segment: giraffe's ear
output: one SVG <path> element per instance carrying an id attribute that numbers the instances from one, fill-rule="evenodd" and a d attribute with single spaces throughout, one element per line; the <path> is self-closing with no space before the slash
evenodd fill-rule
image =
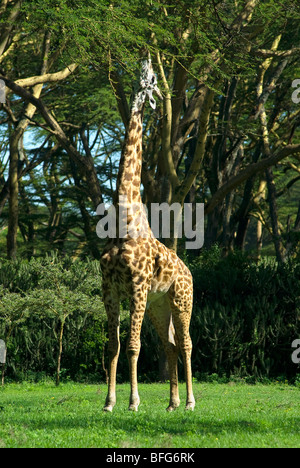
<path id="1" fill-rule="evenodd" d="M 160 100 L 163 100 L 163 97 L 160 90 L 157 85 L 154 87 L 155 94 L 156 93 Z"/>
<path id="2" fill-rule="evenodd" d="M 150 94 L 149 92 L 149 102 L 152 109 L 155 110 L 156 108 L 156 102 L 152 95 L 152 91 Z"/>

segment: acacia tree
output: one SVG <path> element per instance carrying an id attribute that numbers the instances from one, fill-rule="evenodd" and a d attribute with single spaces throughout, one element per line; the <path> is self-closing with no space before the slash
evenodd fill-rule
<path id="1" fill-rule="evenodd" d="M 21 79 L 16 85 L 24 87 L 30 87 L 32 95 L 37 100 L 41 95 L 44 83 L 51 82 L 57 82 L 67 77 L 76 69 L 76 65 L 72 64 L 62 71 L 52 74 L 47 73 L 55 63 L 57 58 L 57 53 L 50 53 L 52 31 L 46 29 L 41 33 L 36 33 L 34 39 L 28 42 L 27 37 L 30 32 L 23 27 L 24 14 L 21 1 L 2 2 L 2 33 L 0 41 L 2 45 L 0 60 L 3 67 L 14 69 L 17 75 L 25 71 L 24 63 L 19 64 L 15 62 L 17 56 L 14 52 L 24 41 L 34 59 L 34 69 L 37 62 L 39 75 L 25 79 Z M 7 243 L 7 250 L 8 258 L 16 258 L 19 209 L 19 181 L 22 176 L 22 168 L 26 163 L 23 148 L 23 136 L 36 111 L 36 107 L 31 102 L 27 102 L 25 108 L 18 106 L 12 108 L 12 101 L 8 98 L 3 107 L 8 117 L 9 151 L 9 174 L 8 181 L 3 180 L 3 185 L 1 196 L 1 205 L 2 209 L 9 194 L 9 209 Z"/>
<path id="2" fill-rule="evenodd" d="M 76 189 L 75 196 L 83 221 L 83 229 L 90 253 L 97 257 L 99 253 L 95 243 L 95 232 L 93 228 L 89 211 L 91 207 L 95 210 L 103 200 L 94 157 L 92 150 L 98 139 L 103 123 L 111 114 L 107 105 L 103 113 L 103 100 L 107 101 L 106 87 L 110 85 L 110 70 L 111 52 L 108 46 L 115 31 L 115 12 L 103 1 L 89 1 L 83 5 L 70 1 L 63 1 L 58 4 L 48 1 L 30 2 L 25 0 L 18 2 L 3 2 L 2 16 L 4 36 L 8 36 L 1 56 L 2 68 L 2 77 L 11 93 L 3 107 L 7 115 L 2 119 L 2 125 L 8 124 L 7 133 L 19 122 L 19 116 L 23 122 L 23 105 L 28 106 L 32 111 L 26 110 L 24 121 L 17 136 L 14 140 L 18 145 L 14 144 L 14 158 L 10 158 L 8 181 L 5 179 L 5 166 L 1 175 L 2 189 L 0 197 L 0 212 L 8 199 L 10 203 L 8 245 L 8 256 L 12 258 L 16 255 L 16 236 L 18 224 L 19 181 L 27 175 L 31 176 L 34 168 L 55 155 L 56 151 L 62 150 L 69 156 L 69 166 L 67 176 L 71 175 Z M 37 126 L 44 129 L 48 134 L 32 159 L 28 160 L 28 155 L 23 148 L 23 136 L 26 129 L 33 129 Z M 120 58 L 123 54 L 125 40 L 137 42 L 135 32 L 126 33 L 126 28 L 119 17 L 120 32 L 113 50 Z M 95 97 L 90 95 L 91 87 L 95 88 L 95 76 L 101 79 L 100 66 L 105 65 L 104 75 L 106 80 L 103 88 L 99 82 L 100 100 L 95 107 L 90 105 Z M 77 87 L 74 80 L 63 88 L 58 86 L 59 80 L 66 80 L 77 69 L 80 64 Z M 33 62 L 31 56 L 35 57 L 37 63 L 43 63 L 43 70 L 38 74 L 33 74 Z M 47 38 L 47 51 L 41 48 L 41 37 L 43 33 Z M 70 106 L 70 99 L 74 98 L 72 91 L 76 93 L 76 113 Z M 90 143 L 90 132 L 96 132 L 94 143 Z M 57 205 L 52 202 L 52 214 L 57 210 Z M 99 16 L 99 21 L 94 21 L 95 14 Z M 49 150 L 45 152 L 44 147 L 48 143 Z M 29 206 L 28 202 L 25 208 L 28 212 Z M 8 28 L 7 22 L 14 26 Z M 24 60 L 20 59 L 21 50 Z M 33 92 L 36 86 L 39 92 Z M 137 18 L 134 23 L 139 25 Z"/>
<path id="3" fill-rule="evenodd" d="M 295 22 L 299 12 L 294 3 L 275 5 L 271 1 L 266 5 L 251 1 L 243 3 L 244 7 L 232 21 L 235 10 L 229 1 L 226 9 L 223 4 L 214 4 L 215 16 L 222 27 L 223 33 L 210 54 L 211 61 L 207 68 L 202 67 L 201 72 L 205 71 L 204 77 L 196 83 L 196 90 L 190 100 L 186 100 L 186 109 L 181 121 L 186 123 L 186 117 L 195 110 L 194 103 L 197 97 L 199 107 L 193 115 L 190 125 L 195 128 L 196 137 L 189 128 L 185 138 L 180 133 L 179 141 L 186 149 L 181 151 L 181 160 L 186 154 L 189 161 L 185 168 L 186 177 L 178 182 L 172 167 L 175 193 L 171 199 L 182 203 L 187 193 L 184 189 L 201 177 L 202 200 L 206 203 L 207 224 L 206 235 L 206 246 L 218 240 L 228 249 L 234 242 L 243 248 L 255 192 L 256 177 L 266 170 L 271 227 L 278 260 L 282 260 L 283 256 L 276 211 L 276 193 L 271 178 L 272 172 L 270 168 L 291 155 L 296 157 L 299 153 L 299 140 L 292 144 L 297 138 L 297 127 L 299 120 L 299 109 L 295 108 L 290 96 L 291 78 L 299 67 L 299 48 L 294 46 L 299 44 L 299 28 L 295 28 Z M 240 192 L 246 180 L 243 203 L 239 204 Z M 175 142 L 171 147 L 173 158 L 168 158 L 172 162 L 178 146 Z M 178 134 L 176 128 L 171 135 Z M 289 41 L 292 35 L 294 44 Z M 284 50 L 277 51 L 280 45 Z M 216 92 L 216 87 L 223 93 Z"/>
<path id="4" fill-rule="evenodd" d="M 206 207 L 206 246 L 218 241 L 228 249 L 233 246 L 244 247 L 250 219 L 256 217 L 258 229 L 263 225 L 272 235 L 278 259 L 282 261 L 287 252 L 293 250 L 295 236 L 289 236 L 285 246 L 278 211 L 278 199 L 281 192 L 275 185 L 283 180 L 284 171 L 297 171 L 299 150 L 299 108 L 291 101 L 291 83 L 299 71 L 299 7 L 295 1 L 270 1 L 180 1 L 173 5 L 163 1 L 146 1 L 142 10 L 138 1 L 110 2 L 91 0 L 83 4 L 67 0 L 54 5 L 49 1 L 24 2 L 3 2 L 4 14 L 11 15 L 18 10 L 14 30 L 5 25 L 3 35 L 2 73 L 0 77 L 11 91 L 11 98 L 6 105 L 7 123 L 12 126 L 14 115 L 21 116 L 23 104 L 34 106 L 35 115 L 27 120 L 28 128 L 41 127 L 45 133 L 44 141 L 49 143 L 49 151 L 39 151 L 31 161 L 22 160 L 22 150 L 18 156 L 18 178 L 32 175 L 32 167 L 46 161 L 54 174 L 53 158 L 57 150 L 68 156 L 68 163 L 64 158 L 65 177 L 69 177 L 76 189 L 72 195 L 83 221 L 83 235 L 91 253 L 94 246 L 92 212 L 103 199 L 103 192 L 110 197 L 114 189 L 115 167 L 115 149 L 121 146 L 129 116 L 131 85 L 140 56 L 150 50 L 165 98 L 155 114 L 146 112 L 145 120 L 144 159 L 142 176 L 144 203 L 165 202 L 203 201 Z M 50 73 L 33 74 L 15 52 L 19 46 L 27 57 L 32 49 L 25 37 L 50 37 L 50 58 L 53 64 Z M 51 218 L 59 220 L 59 197 L 51 196 Z M 58 85 L 56 74 L 71 71 L 78 80 L 65 80 L 63 86 Z M 290 214 L 288 233 L 297 233 L 299 221 L 296 212 Z M 0 197 L 0 209 L 10 190 L 2 175 L 3 187 Z M 51 177 L 52 196 L 63 180 Z M 286 187 L 296 187 L 298 175 L 285 182 Z M 38 97 L 32 93 L 33 85 L 45 86 Z M 105 156 L 99 165 L 95 149 L 97 145 Z M 16 199 L 17 190 L 15 183 L 10 210 L 18 210 L 12 201 Z M 172 236 L 165 242 L 176 249 L 176 239 Z M 40 46 L 39 61 L 41 65 L 44 48 Z M 15 217 L 9 232 L 15 233 Z M 20 63 L 19 69 L 10 65 L 16 61 Z M 57 231 L 54 222 L 53 237 Z"/>
<path id="5" fill-rule="evenodd" d="M 164 107 L 158 125 L 153 126 L 154 132 L 149 139 L 148 150 L 148 164 L 145 164 L 144 179 L 145 190 L 150 200 L 167 186 L 167 190 L 158 196 L 170 202 L 178 202 L 182 204 L 188 195 L 193 198 L 198 193 L 206 205 L 207 222 L 206 233 L 206 246 L 218 241 L 228 248 L 235 242 L 237 246 L 243 246 L 253 203 L 256 193 L 256 180 L 266 170 L 271 227 L 278 260 L 283 260 L 276 210 L 276 197 L 271 168 L 290 156 L 296 161 L 300 150 L 297 128 L 299 124 L 299 110 L 291 100 L 291 83 L 299 68 L 299 8 L 295 3 L 246 1 L 239 3 L 238 7 L 232 2 L 199 3 L 199 9 L 192 9 L 189 3 L 185 4 L 187 21 L 182 21 L 185 27 L 177 30 L 178 38 L 177 57 L 170 61 L 164 50 L 157 53 L 157 61 L 165 91 Z M 178 55 L 182 52 L 182 46 L 189 61 L 179 63 Z M 176 7 L 163 9 L 166 16 L 176 15 Z M 241 202 L 241 192 L 244 186 L 244 195 Z M 167 178 L 167 185 L 161 182 Z M 171 246 L 176 243 L 171 238 Z M 160 138 L 160 144 L 155 144 Z"/>

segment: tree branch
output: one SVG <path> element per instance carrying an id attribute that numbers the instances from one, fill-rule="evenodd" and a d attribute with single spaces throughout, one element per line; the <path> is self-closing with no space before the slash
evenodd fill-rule
<path id="1" fill-rule="evenodd" d="M 230 27 L 230 32 L 239 33 L 242 27 L 250 22 L 252 18 L 253 12 L 255 8 L 259 1 L 260 0 L 248 0 L 245 5 L 245 6 L 241 12 L 236 18 L 233 22 Z"/>
<path id="2" fill-rule="evenodd" d="M 162 153 L 164 161 L 165 169 L 169 175 L 169 179 L 171 183 L 173 191 L 180 184 L 174 163 L 171 145 L 172 127 L 172 108 L 171 93 L 167 79 L 164 70 L 160 54 L 161 53 L 157 52 L 157 62 L 159 70 L 164 87 L 164 104 L 163 108 L 164 116 L 163 122 L 162 141 Z"/>
<path id="3" fill-rule="evenodd" d="M 272 57 L 279 58 L 287 58 L 300 53 L 300 48 L 296 47 L 289 50 L 282 51 L 278 51 L 263 49 L 256 49 L 258 50 L 253 49 L 249 52 L 253 55 L 264 58 L 274 58 Z"/>
<path id="4" fill-rule="evenodd" d="M 63 70 L 55 73 L 49 73 L 38 76 L 35 76 L 23 79 L 17 80 L 15 83 L 20 86 L 24 88 L 35 86 L 36 84 L 40 84 L 50 82 L 55 82 L 60 81 L 65 79 L 75 71 L 78 66 L 78 65 L 73 63 L 67 67 Z"/>
<path id="5" fill-rule="evenodd" d="M 251 164 L 243 170 L 238 174 L 227 181 L 213 196 L 209 202 L 206 206 L 205 213 L 207 214 L 211 213 L 218 204 L 221 203 L 228 193 L 229 193 L 251 177 L 257 174 L 278 163 L 278 162 L 291 155 L 294 155 L 300 153 L 300 144 L 296 144 L 294 145 L 289 145 L 269 157 L 262 160 L 256 163 Z"/>
<path id="6" fill-rule="evenodd" d="M 199 172 L 203 159 L 205 153 L 205 149 L 207 138 L 207 133 L 209 121 L 211 110 L 213 103 L 213 99 L 215 94 L 211 89 L 206 88 L 205 98 L 201 110 L 199 120 L 199 130 L 197 143 L 192 163 L 190 167 L 187 175 L 176 194 L 176 201 L 182 203 L 190 190 Z"/>
<path id="7" fill-rule="evenodd" d="M 16 4 L 14 5 L 12 9 L 9 17 L 5 23 L 4 24 L 3 30 L 2 34 L 0 38 L 0 56 L 2 55 L 5 50 L 6 47 L 9 39 L 10 34 L 12 31 L 14 27 L 14 23 L 18 16 L 19 16 L 21 8 L 21 0 L 18 0 Z M 2 6 L 2 8 L 6 9 L 7 3 L 6 1 Z"/>
<path id="8" fill-rule="evenodd" d="M 5 82 L 6 86 L 19 96 L 30 103 L 37 108 L 44 119 L 54 134 L 60 144 L 78 165 L 86 175 L 90 182 L 89 186 L 91 199 L 95 208 L 103 201 L 99 183 L 96 172 L 93 159 L 89 157 L 83 157 L 72 144 L 54 117 L 41 100 L 35 97 L 28 91 L 6 77 L 0 69 L 0 78 Z"/>
<path id="9" fill-rule="evenodd" d="M 128 128 L 130 117 L 130 111 L 123 85 L 121 79 L 119 75 L 116 71 L 112 70 L 110 74 L 110 82 L 117 100 L 117 103 L 120 114 L 125 128 Z"/>

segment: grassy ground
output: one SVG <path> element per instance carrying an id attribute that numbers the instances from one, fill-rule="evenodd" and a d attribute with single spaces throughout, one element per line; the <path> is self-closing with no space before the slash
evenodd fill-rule
<path id="1" fill-rule="evenodd" d="M 197 402 L 194 413 L 184 412 L 185 387 L 180 385 L 182 405 L 175 413 L 169 413 L 165 411 L 168 401 L 168 384 L 143 384 L 139 386 L 141 401 L 140 410 L 136 414 L 128 411 L 129 385 L 118 385 L 118 402 L 113 414 L 107 414 L 102 412 L 106 391 L 106 385 L 63 384 L 57 388 L 51 383 L 37 384 L 9 384 L 0 389 L 0 448 L 25 447 L 66 447 L 145 448 L 248 447 L 300 447 L 300 388 L 279 384 L 261 385 L 196 383 L 193 388 Z"/>

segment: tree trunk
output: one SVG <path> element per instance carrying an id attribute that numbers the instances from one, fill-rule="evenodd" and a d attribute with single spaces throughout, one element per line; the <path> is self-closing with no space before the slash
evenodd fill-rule
<path id="1" fill-rule="evenodd" d="M 59 339 L 59 348 L 57 362 L 56 382 L 56 386 L 59 386 L 60 380 L 61 362 L 62 352 L 63 346 L 62 344 L 65 319 L 62 319 L 61 321 Z"/>
<path id="2" fill-rule="evenodd" d="M 257 236 L 257 259 L 259 260 L 261 257 L 261 253 L 263 242 L 263 228 L 262 223 L 259 219 L 257 222 L 256 234 Z"/>
<path id="3" fill-rule="evenodd" d="M 292 229 L 289 225 L 288 227 L 287 232 L 287 241 L 286 246 L 285 259 L 289 259 L 287 258 L 296 251 L 297 247 L 299 244 L 300 222 L 300 200 L 299 202 L 298 211 L 294 226 Z M 289 224 L 290 224 L 291 219 L 289 217 Z"/>
<path id="4" fill-rule="evenodd" d="M 86 207 L 86 197 L 84 189 L 82 185 L 81 181 L 84 177 L 84 174 L 80 174 L 79 171 L 71 157 L 69 159 L 73 178 L 77 189 L 75 193 L 76 193 L 76 197 L 83 221 L 85 237 L 86 237 L 86 242 L 92 255 L 94 259 L 100 259 L 100 252 L 97 246 L 97 238 L 95 234 L 95 230 L 91 223 L 91 217 Z"/>
<path id="5" fill-rule="evenodd" d="M 18 195 L 19 191 L 18 172 L 19 153 L 18 155 L 19 136 L 17 132 L 13 132 L 12 136 L 10 140 L 10 155 L 9 178 L 9 219 L 8 223 L 7 246 L 7 255 L 9 259 L 13 260 L 16 258 L 17 250 L 17 243 L 18 221 L 19 210 Z"/>
<path id="6" fill-rule="evenodd" d="M 238 227 L 236 240 L 235 244 L 237 248 L 244 252 L 245 249 L 245 244 L 247 232 L 250 222 L 250 217 L 247 215 L 240 220 Z"/>
<path id="7" fill-rule="evenodd" d="M 6 366 L 4 362 L 2 365 L 2 374 L 1 381 L 1 385 L 4 386 L 5 380 L 5 370 Z"/>
<path id="8" fill-rule="evenodd" d="M 276 255 L 277 261 L 281 263 L 284 262 L 284 258 L 283 247 L 279 228 L 278 221 L 278 212 L 276 198 L 276 188 L 275 184 L 272 170 L 268 169 L 266 172 L 266 176 L 268 191 L 268 198 L 270 210 L 270 215 L 273 234 L 273 239 Z"/>
<path id="9" fill-rule="evenodd" d="M 219 238 L 220 228 L 220 222 L 222 221 L 223 217 L 223 204 L 219 204 L 221 205 L 216 206 L 214 210 L 210 213 L 208 214 L 207 219 L 207 224 L 205 234 L 205 247 L 209 249 L 210 248 L 217 242 Z"/>
<path id="10" fill-rule="evenodd" d="M 18 173 L 19 157 L 19 147 L 23 152 L 23 137 L 31 119 L 36 111 L 36 106 L 29 102 L 24 110 L 25 118 L 21 119 L 17 126 L 12 133 L 10 140 L 10 157 L 9 180 L 9 217 L 7 241 L 7 255 L 9 259 L 15 259 L 17 252 L 17 237 L 18 227 L 19 205 L 18 201 L 19 185 Z M 43 49 L 43 58 L 41 70 L 41 74 L 46 73 L 48 62 L 48 55 L 50 44 L 50 33 L 45 33 Z M 32 90 L 32 96 L 35 98 L 39 98 L 43 88 L 43 84 L 36 84 Z"/>
<path id="11" fill-rule="evenodd" d="M 25 241 L 27 242 L 27 246 L 26 253 L 29 260 L 36 254 L 35 247 L 35 230 L 34 221 L 32 217 L 32 214 L 30 206 L 30 201 L 26 192 L 23 184 L 19 182 L 19 191 L 22 202 L 22 206 L 24 211 L 23 222 L 23 226 L 25 225 L 27 229 L 25 229 Z M 20 223 L 20 229 L 22 226 Z"/>

